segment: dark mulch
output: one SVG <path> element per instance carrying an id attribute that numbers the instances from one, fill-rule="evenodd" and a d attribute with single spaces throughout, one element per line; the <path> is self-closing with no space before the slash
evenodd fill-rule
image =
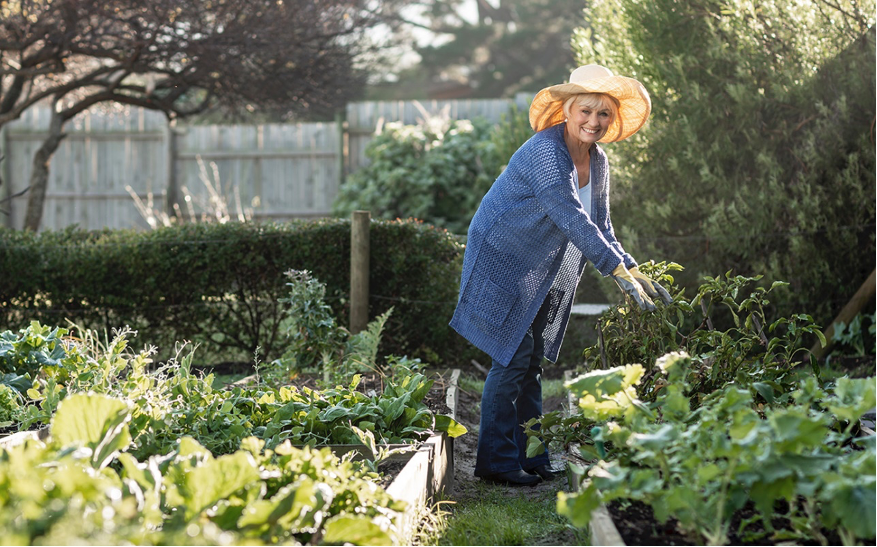
<path id="1" fill-rule="evenodd" d="M 638 501 L 616 501 L 609 503 L 607 507 L 615 525 L 626 545 L 653 545 L 657 546 L 672 545 L 686 546 L 691 545 L 703 545 L 703 539 L 683 534 L 674 518 L 664 523 L 657 522 L 650 506 Z M 771 533 L 765 530 L 760 514 L 750 502 L 733 516 L 728 533 L 729 545 L 775 545 L 782 540 L 773 539 Z M 785 518 L 776 516 L 770 520 L 775 530 L 789 529 L 789 521 Z M 830 545 L 842 545 L 841 538 L 834 531 L 821 530 Z M 795 540 L 796 545 L 820 545 L 816 540 Z M 781 515 L 787 510 L 784 503 L 778 503 L 776 515 Z M 743 522 L 747 524 L 741 529 Z"/>
<path id="2" fill-rule="evenodd" d="M 823 360 L 822 364 L 837 369 L 840 373 L 848 375 L 853 378 L 864 378 L 874 376 L 877 369 L 877 356 L 873 355 L 859 356 L 845 356 L 831 355 L 827 360 Z"/>
<path id="3" fill-rule="evenodd" d="M 378 466 L 378 471 L 382 477 L 376 482 L 385 489 L 389 487 L 408 462 L 408 459 L 389 459 L 381 462 Z"/>

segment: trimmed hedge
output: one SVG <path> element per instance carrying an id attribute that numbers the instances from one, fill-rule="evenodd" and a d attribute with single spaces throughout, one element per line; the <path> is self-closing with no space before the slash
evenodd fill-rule
<path id="1" fill-rule="evenodd" d="M 235 223 L 221 224 L 189 224 L 151 231 L 117 230 L 85 231 L 74 228 L 38 233 L 0 228 L 0 330 L 18 330 L 33 320 L 66 327 L 67 321 L 102 332 L 127 325 L 138 331 L 138 342 L 157 346 L 159 360 L 173 355 L 175 342 L 187 340 L 200 345 L 195 359 L 209 363 L 253 361 L 258 347 L 259 361 L 267 362 L 281 355 L 287 343 L 284 322 L 288 312 L 278 299 L 288 296 L 286 270 L 309 270 L 327 286 L 327 300 L 340 324 L 346 324 L 349 316 L 350 219 L 324 219 L 270 224 Z M 393 307 L 379 353 L 420 358 L 434 364 L 452 361 L 467 351 L 465 341 L 448 327 L 457 297 L 463 246 L 448 232 L 414 220 L 372 221 L 370 231 L 370 320 Z"/>

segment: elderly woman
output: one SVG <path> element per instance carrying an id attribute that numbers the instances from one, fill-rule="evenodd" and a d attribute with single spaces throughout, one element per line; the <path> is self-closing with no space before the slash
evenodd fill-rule
<path id="1" fill-rule="evenodd" d="M 568 83 L 545 88 L 536 95 L 529 110 L 530 124 L 537 133 L 518 149 L 482 201 L 469 227 L 458 303 L 450 325 L 468 341 L 492 357 L 492 365 L 484 386 L 475 475 L 487 480 L 513 485 L 531 485 L 554 477 L 547 451 L 534 458 L 526 458 L 526 438 L 521 424 L 542 414 L 541 358 L 556 362 L 580 277 L 588 260 L 605 276 L 612 275 L 622 290 L 643 309 L 653 310 L 655 297 L 670 302 L 668 291 L 638 272 L 635 261 L 616 240 L 609 214 L 609 168 L 607 158 L 598 142 L 616 142 L 631 136 L 643 126 L 652 110 L 649 95 L 637 80 L 614 75 L 605 67 L 588 64 L 573 71 Z"/>

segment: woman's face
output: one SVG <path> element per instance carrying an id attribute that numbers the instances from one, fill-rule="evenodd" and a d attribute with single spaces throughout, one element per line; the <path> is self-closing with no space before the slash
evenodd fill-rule
<path id="1" fill-rule="evenodd" d="M 569 113 L 566 124 L 567 133 L 585 145 L 589 145 L 597 142 L 604 136 L 612 120 L 612 110 L 603 103 L 596 106 L 587 106 L 575 102 L 569 106 Z"/>

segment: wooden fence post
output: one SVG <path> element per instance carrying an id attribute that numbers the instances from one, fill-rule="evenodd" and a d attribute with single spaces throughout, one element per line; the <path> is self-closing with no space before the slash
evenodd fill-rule
<path id="1" fill-rule="evenodd" d="M 826 339 L 826 346 L 822 347 L 821 343 L 818 340 L 810 350 L 817 358 L 823 357 L 834 344 L 833 337 L 836 324 L 841 323 L 848 324 L 859 312 L 875 295 L 875 275 L 877 275 L 877 270 L 874 270 L 829 326 L 823 333 Z"/>
<path id="2" fill-rule="evenodd" d="M 164 211 L 170 217 L 175 216 L 175 206 L 179 200 L 176 176 L 177 146 L 174 127 L 175 123 L 169 119 L 162 129 L 164 140 L 166 156 L 165 189 Z"/>
<path id="3" fill-rule="evenodd" d="M 349 329 L 351 333 L 358 333 L 367 327 L 368 321 L 369 281 L 369 233 L 370 211 L 354 211 L 352 215 L 351 230 L 351 264 L 350 287 L 350 322 Z"/>

